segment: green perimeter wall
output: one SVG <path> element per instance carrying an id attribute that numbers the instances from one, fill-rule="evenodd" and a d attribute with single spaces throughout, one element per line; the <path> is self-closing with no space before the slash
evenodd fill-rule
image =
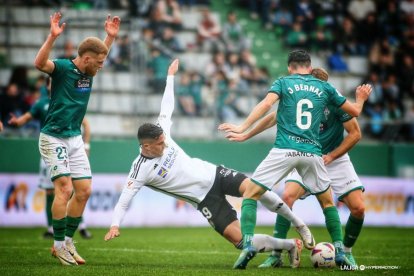
<path id="1" fill-rule="evenodd" d="M 216 164 L 221 164 L 245 172 L 252 172 L 266 155 L 271 147 L 270 142 L 233 143 L 225 141 L 177 141 L 180 145 L 190 156 L 200 158 Z M 358 174 L 368 176 L 396 176 L 402 167 L 410 167 L 414 170 L 414 145 L 397 144 L 393 145 L 381 144 L 366 144 L 360 143 L 350 153 L 354 165 Z M 94 173 L 128 173 L 132 162 L 136 157 L 138 150 L 137 140 L 104 140 L 92 141 L 90 161 Z M 38 150 L 38 139 L 26 139 L 0 138 L 0 172 L 18 172 L 33 173 L 38 172 L 40 156 Z"/>

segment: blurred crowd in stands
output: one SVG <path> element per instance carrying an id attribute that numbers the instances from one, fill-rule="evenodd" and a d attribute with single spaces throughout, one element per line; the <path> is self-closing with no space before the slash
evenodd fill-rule
<path id="1" fill-rule="evenodd" d="M 139 18 L 142 23 L 139 52 L 146 56 L 149 85 L 153 93 L 163 93 L 167 69 L 171 58 L 179 54 L 191 52 L 210 55 L 210 60 L 202 71 L 190 69 L 184 63 L 176 85 L 177 103 L 183 116 L 216 116 L 219 121 L 229 121 L 236 117 L 244 117 L 246 110 L 241 109 L 238 100 L 244 96 L 260 100 L 275 77 L 269 75 L 268 68 L 257 65 L 255 56 L 251 52 L 252 42 L 239 22 L 237 10 L 247 8 L 251 20 L 261 20 L 263 31 L 274 32 L 287 48 L 304 48 L 319 56 L 326 57 L 331 74 L 349 74 L 345 58 L 349 56 L 368 57 L 369 69 L 363 81 L 373 85 L 374 90 L 365 107 L 364 112 L 367 122 L 363 132 L 374 139 L 392 141 L 414 141 L 414 0 L 345 0 L 341 1 L 327 0 L 232 0 L 238 4 L 236 10 L 229 10 L 226 17 L 220 20 L 210 11 L 210 0 L 130 0 L 118 1 L 96 0 L 83 1 L 71 0 L 33 0 L 22 1 L 24 5 L 63 6 L 72 7 L 83 4 L 95 9 L 128 9 L 130 18 Z M 35 99 L 41 85 L 41 79 L 29 84 L 22 68 L 16 68 L 8 85 L 0 97 L 1 119 L 6 125 L 9 112 L 25 112 Z M 130 71 L 132 46 L 127 32 L 116 39 L 106 63 L 115 71 Z M 196 28 L 190 30 L 185 28 L 183 13 L 187 10 L 197 11 L 200 15 Z M 65 57 L 72 57 L 75 46 L 69 40 L 65 45 Z M 177 34 L 186 32 L 193 35 L 192 42 L 182 42 Z"/>
<path id="2" fill-rule="evenodd" d="M 369 69 L 363 81 L 373 85 L 374 89 L 364 109 L 364 114 L 369 118 L 370 122 L 363 131 L 372 137 L 387 140 L 414 140 L 414 0 L 345 0 L 341 1 L 327 0 L 298 0 L 294 1 L 282 0 L 243 0 L 239 3 L 249 10 L 251 19 L 260 19 L 264 29 L 276 32 L 287 48 L 301 48 L 310 49 L 313 54 L 326 56 L 330 72 L 337 73 L 347 73 L 349 69 L 343 57 L 352 56 L 368 57 Z"/>

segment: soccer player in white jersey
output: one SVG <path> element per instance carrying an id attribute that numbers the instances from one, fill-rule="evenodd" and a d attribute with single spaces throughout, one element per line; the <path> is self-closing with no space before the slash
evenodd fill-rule
<path id="1" fill-rule="evenodd" d="M 352 265 L 354 269 L 357 265 L 351 251 L 360 233 L 363 224 L 365 207 L 363 197 L 364 188 L 356 173 L 348 154 L 346 153 L 361 139 L 361 132 L 356 118 L 352 117 L 340 109 L 333 106 L 327 106 L 324 111 L 324 117 L 321 122 L 320 127 L 320 142 L 322 146 L 323 159 L 327 169 L 328 175 L 331 180 L 331 186 L 339 201 L 343 201 L 350 211 L 350 215 L 346 224 L 344 236 L 344 246 L 345 254 Z M 303 199 L 310 195 L 306 184 L 295 169 L 285 179 L 286 184 L 282 199 L 292 208 L 295 201 L 300 198 Z M 256 126 L 246 133 L 229 133 L 226 137 L 232 141 L 243 142 L 271 127 L 276 124 L 276 112 L 272 112 L 262 119 Z M 274 231 L 274 238 L 286 238 L 291 223 L 281 216 L 277 216 Z M 281 251 L 275 251 L 259 267 L 263 268 L 270 267 L 282 267 Z M 327 82 L 329 75 L 323 68 L 314 68 L 311 73 L 315 77 Z M 344 138 L 344 129 L 349 134 Z"/>
<path id="2" fill-rule="evenodd" d="M 235 211 L 226 199 L 225 195 L 240 197 L 245 189 L 248 178 L 239 172 L 221 166 L 217 166 L 202 160 L 188 156 L 172 138 L 170 132 L 172 123 L 171 118 L 174 107 L 174 76 L 178 69 L 179 60 L 174 60 L 168 70 L 167 82 L 161 104 L 161 109 L 157 124 L 145 123 L 138 129 L 138 139 L 141 146 L 141 152 L 132 164 L 130 172 L 118 202 L 115 207 L 111 226 L 104 239 L 107 241 L 120 235 L 120 224 L 131 201 L 138 191 L 144 186 L 151 188 L 156 191 L 181 199 L 191 204 L 203 214 L 215 230 L 239 249 L 242 249 L 242 237 L 239 222 Z M 253 243 L 261 251 L 267 251 L 273 248 L 286 249 L 289 253 L 292 267 L 298 267 L 300 263 L 300 254 L 302 247 L 302 242 L 297 239 L 278 239 L 265 235 L 254 235 Z M 266 192 L 262 198 L 262 204 L 270 210 L 287 216 L 297 229 L 302 239 L 307 243 L 314 242 L 312 235 L 301 219 L 295 216 L 274 192 Z"/>
<path id="3" fill-rule="evenodd" d="M 330 191 L 330 180 L 323 162 L 321 148 L 319 141 L 319 127 L 325 107 L 329 104 L 341 109 L 353 116 L 358 116 L 362 110 L 363 104 L 373 89 L 368 85 L 358 86 L 356 94 L 356 102 L 352 103 L 345 98 L 331 85 L 318 79 L 311 75 L 311 56 L 304 50 L 294 50 L 288 56 L 288 70 L 290 75 L 277 79 L 269 89 L 266 96 L 252 111 L 243 123 L 239 126 L 227 123 L 220 125 L 218 129 L 230 132 L 243 133 L 268 112 L 273 105 L 280 100 L 277 115 L 277 132 L 274 146 L 266 157 L 256 169 L 243 195 L 241 222 L 244 244 L 242 252 L 233 267 L 237 269 L 244 269 L 248 263 L 256 254 L 257 250 L 251 242 L 256 222 L 257 201 L 266 190 L 270 190 L 276 185 L 292 170 L 296 169 L 307 184 L 310 191 L 315 194 L 323 207 L 327 229 L 334 245 L 336 254 L 335 261 L 338 266 L 351 265 L 345 254 L 342 238 L 342 231 L 339 216 Z"/>

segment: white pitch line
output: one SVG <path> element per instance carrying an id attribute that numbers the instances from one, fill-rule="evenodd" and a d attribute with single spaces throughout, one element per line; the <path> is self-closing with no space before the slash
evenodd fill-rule
<path id="1" fill-rule="evenodd" d="M 118 252 L 122 252 L 145 253 L 167 254 L 184 255 L 195 254 L 212 255 L 237 255 L 239 251 L 230 252 L 220 251 L 206 251 L 184 250 L 157 250 L 147 249 L 125 248 L 88 248 L 87 250 L 97 251 Z M 1 246 L 0 244 L 0 248 L 5 250 L 10 249 L 23 250 L 21 249 L 32 250 L 36 250 L 40 249 L 45 250 L 50 250 L 50 247 L 46 248 L 39 248 L 24 246 Z M 398 257 L 391 257 L 389 256 L 385 257 L 367 256 L 361 257 L 363 256 L 353 256 L 357 259 L 388 259 L 399 260 L 404 258 Z"/>

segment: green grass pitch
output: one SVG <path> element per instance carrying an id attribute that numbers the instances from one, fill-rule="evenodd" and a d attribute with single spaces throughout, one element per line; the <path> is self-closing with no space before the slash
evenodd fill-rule
<path id="1" fill-rule="evenodd" d="M 217 234 L 210 228 L 135 228 L 121 229 L 121 237 L 105 243 L 102 239 L 107 229 L 90 229 L 94 236 L 92 240 L 83 240 L 76 234 L 78 252 L 86 259 L 87 263 L 83 266 L 71 267 L 63 267 L 58 260 L 50 256 L 51 240 L 46 240 L 41 237 L 43 228 L 0 228 L 0 275 L 117 275 L 252 275 L 321 275 L 321 273 L 351 273 L 363 275 L 413 275 L 414 271 L 414 228 L 365 227 L 354 249 L 354 255 L 359 265 L 372 266 L 389 266 L 400 267 L 396 269 L 367 269 L 363 271 L 345 272 L 338 269 L 316 269 L 311 267 L 308 250 L 303 249 L 301 267 L 294 270 L 287 266 L 288 261 L 285 255 L 285 267 L 277 269 L 258 269 L 257 267 L 266 257 L 267 253 L 259 254 L 249 264 L 245 272 L 231 269 L 240 252 Z M 311 227 L 317 242 L 329 241 L 329 236 L 325 228 L 319 227 Z M 256 227 L 256 233 L 272 233 L 272 227 Z M 296 237 L 296 231 L 290 231 L 290 237 Z"/>

